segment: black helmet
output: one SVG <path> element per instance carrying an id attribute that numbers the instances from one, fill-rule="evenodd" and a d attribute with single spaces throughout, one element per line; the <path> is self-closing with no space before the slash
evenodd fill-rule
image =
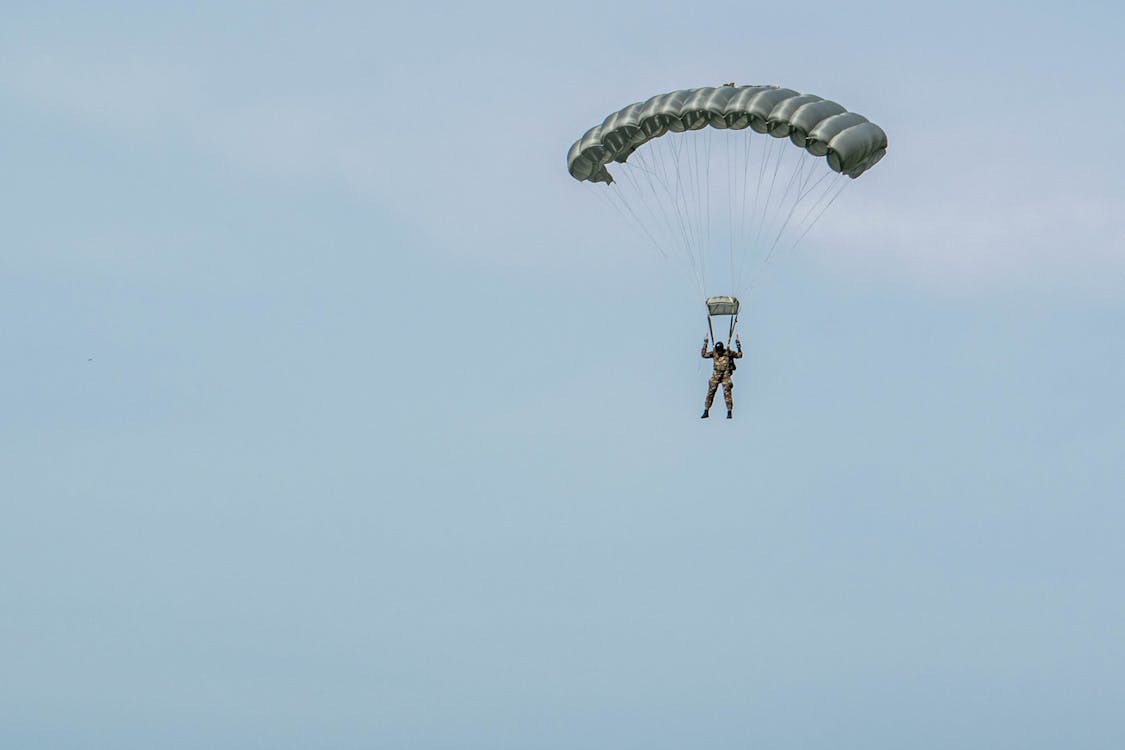
<path id="1" fill-rule="evenodd" d="M 715 351 L 721 352 L 725 351 L 725 345 L 720 341 L 715 343 L 715 348 L 714 346 Z"/>

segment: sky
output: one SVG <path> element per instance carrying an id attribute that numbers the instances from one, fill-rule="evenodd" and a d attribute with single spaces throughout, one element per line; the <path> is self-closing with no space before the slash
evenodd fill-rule
<path id="1" fill-rule="evenodd" d="M 1125 745 L 1125 598 L 1121 594 L 1125 428 L 1125 185 L 1115 150 L 1122 132 L 1125 12 L 1112 3 L 690 3 L 611 3 L 15 3 L 0 8 L 0 383 L 4 391 L 0 438 L 0 746 L 27 748 L 451 748 L 1107 748 Z M 775 83 L 832 97 L 885 127 L 890 153 L 848 190 L 797 250 L 775 261 L 745 308 L 734 420 L 698 420 L 708 374 L 697 352 L 706 323 L 694 288 L 564 168 L 569 144 L 609 112 L 658 92 L 730 81 Z"/>

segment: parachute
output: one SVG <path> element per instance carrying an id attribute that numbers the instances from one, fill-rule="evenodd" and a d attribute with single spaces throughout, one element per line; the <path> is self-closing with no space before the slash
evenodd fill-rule
<path id="1" fill-rule="evenodd" d="M 887 135 L 878 125 L 832 101 L 778 86 L 728 84 L 660 94 L 612 113 L 572 144 L 567 157 L 568 172 L 578 181 L 605 184 L 597 190 L 627 221 L 632 222 L 663 257 L 680 257 L 703 298 L 717 285 L 725 296 L 708 298 L 708 316 L 731 315 L 731 335 L 737 318 L 738 295 L 751 289 L 776 251 L 795 248 L 849 184 L 879 162 L 887 151 Z M 722 298 L 734 302 L 730 312 L 717 312 L 712 303 Z"/>

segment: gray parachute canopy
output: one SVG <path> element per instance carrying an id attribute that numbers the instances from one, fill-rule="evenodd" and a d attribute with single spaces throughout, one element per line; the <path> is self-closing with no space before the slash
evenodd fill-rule
<path id="1" fill-rule="evenodd" d="M 707 127 L 737 130 L 747 128 L 779 138 L 788 137 L 794 144 L 819 157 L 824 156 L 831 170 L 856 178 L 880 160 L 887 151 L 887 136 L 882 129 L 861 115 L 849 112 L 836 102 L 775 86 L 727 86 L 674 91 L 632 104 L 610 115 L 599 125 L 592 128 L 574 143 L 568 154 L 568 170 L 576 180 L 612 183 L 613 179 L 606 167 L 609 162 L 624 163 L 635 150 L 647 142 L 671 132 L 678 133 Z"/>

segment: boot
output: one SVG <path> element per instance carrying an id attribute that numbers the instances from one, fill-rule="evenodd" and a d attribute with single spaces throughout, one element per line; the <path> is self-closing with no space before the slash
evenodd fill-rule
<path id="1" fill-rule="evenodd" d="M 732 410 L 727 409 L 727 419 L 732 419 Z"/>
<path id="2" fill-rule="evenodd" d="M 709 409 L 705 409 L 701 415 L 701 419 L 705 419 L 709 417 Z"/>

